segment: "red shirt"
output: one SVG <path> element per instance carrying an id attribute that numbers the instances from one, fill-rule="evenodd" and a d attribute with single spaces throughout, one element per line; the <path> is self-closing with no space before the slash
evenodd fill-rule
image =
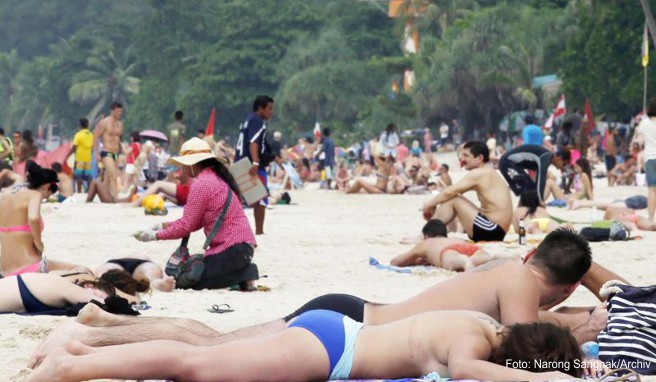
<path id="1" fill-rule="evenodd" d="M 227 192 L 233 192 L 232 199 L 225 218 L 218 232 L 211 242 L 209 249 L 205 252 L 205 256 L 217 254 L 238 243 L 246 243 L 256 246 L 254 235 L 239 199 L 229 187 L 227 183 L 217 176 L 211 168 L 206 168 L 197 176 L 191 185 L 187 202 L 184 207 L 183 216 L 155 234 L 158 240 L 180 239 L 202 228 L 206 236 L 209 234 L 221 211 L 227 199 Z"/>
<path id="2" fill-rule="evenodd" d="M 132 153 L 127 157 L 126 162 L 128 164 L 134 164 L 136 158 L 139 156 L 140 152 L 140 147 L 139 143 L 135 142 L 134 141 L 131 145 Z"/>

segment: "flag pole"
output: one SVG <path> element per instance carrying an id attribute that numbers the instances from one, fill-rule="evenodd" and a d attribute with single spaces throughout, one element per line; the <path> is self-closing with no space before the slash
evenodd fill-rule
<path id="1" fill-rule="evenodd" d="M 643 112 L 646 112 L 647 92 L 647 66 L 644 66 L 643 70 L 644 74 L 643 79 Z"/>

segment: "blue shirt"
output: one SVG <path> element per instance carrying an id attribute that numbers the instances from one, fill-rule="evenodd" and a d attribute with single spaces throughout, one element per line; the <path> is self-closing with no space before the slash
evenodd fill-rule
<path id="1" fill-rule="evenodd" d="M 249 160 L 253 161 L 249 147 L 250 143 L 257 143 L 259 148 L 260 155 L 264 153 L 266 142 L 266 126 L 263 119 L 257 113 L 250 113 L 240 127 L 238 140 L 236 146 L 235 163 L 246 156 Z M 260 160 L 260 168 L 264 169 L 265 167 Z"/>
<path id="2" fill-rule="evenodd" d="M 526 144 L 543 146 L 544 134 L 541 128 L 533 123 L 529 125 L 525 126 L 522 132 L 523 144 L 528 145 Z"/>
<path id="3" fill-rule="evenodd" d="M 323 148 L 322 150 L 325 154 L 325 166 L 330 166 L 330 167 L 334 166 L 335 162 L 335 144 L 331 137 L 326 137 L 323 141 Z"/>

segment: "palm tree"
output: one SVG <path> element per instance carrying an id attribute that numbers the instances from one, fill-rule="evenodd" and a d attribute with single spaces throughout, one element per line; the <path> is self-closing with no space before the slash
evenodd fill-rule
<path id="1" fill-rule="evenodd" d="M 20 86 L 18 81 L 18 77 L 21 66 L 21 61 L 15 49 L 8 53 L 0 53 L 0 90 L 0 102 L 2 102 L 4 113 L 0 110 L 0 115 L 2 115 L 2 121 L 5 128 L 9 128 L 15 123 L 14 116 L 18 104 L 17 97 L 20 90 Z"/>
<path id="2" fill-rule="evenodd" d="M 73 84 L 68 91 L 69 99 L 82 105 L 94 104 L 86 117 L 90 120 L 94 120 L 102 109 L 108 107 L 113 101 L 122 102 L 124 110 L 128 108 L 128 96 L 138 93 L 140 80 L 132 75 L 136 71 L 137 63 L 134 59 L 132 52 L 133 45 L 129 45 L 123 52 L 118 52 L 112 44 L 107 48 L 95 48 L 86 62 L 87 68 L 73 77 Z"/>

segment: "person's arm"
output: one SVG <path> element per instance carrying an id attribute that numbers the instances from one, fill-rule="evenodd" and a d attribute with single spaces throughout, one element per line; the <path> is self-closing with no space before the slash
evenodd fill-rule
<path id="1" fill-rule="evenodd" d="M 591 185 L 591 180 L 588 176 L 588 175 L 584 173 L 584 174 L 581 175 L 581 181 L 583 185 L 583 190 L 585 193 L 585 197 L 586 195 L 589 200 L 594 200 L 592 184 Z"/>
<path id="2" fill-rule="evenodd" d="M 500 323 L 507 326 L 519 323 L 530 323 L 538 321 L 538 311 L 540 300 L 540 293 L 539 288 L 531 271 L 522 266 L 518 266 L 513 268 L 507 267 L 503 274 L 503 279 L 499 279 L 496 283 L 499 289 L 497 296 L 499 303 L 500 319 Z"/>
<path id="3" fill-rule="evenodd" d="M 179 239 L 187 236 L 192 232 L 196 231 L 202 227 L 202 220 L 208 200 L 207 195 L 212 195 L 212 190 L 210 190 L 208 185 L 202 184 L 196 180 L 191 186 L 187 202 L 183 209 L 183 216 L 179 219 L 173 222 L 164 224 L 164 228 L 156 233 L 156 240 L 162 240 Z"/>
<path id="4" fill-rule="evenodd" d="M 40 255 L 43 253 L 44 247 L 41 237 L 41 217 L 40 212 L 41 200 L 41 196 L 39 192 L 35 191 L 30 197 L 28 204 L 28 223 L 30 227 L 32 232 L 34 245 Z"/>
<path id="5" fill-rule="evenodd" d="M 400 267 L 417 265 L 426 264 L 427 260 L 425 254 L 426 252 L 424 247 L 426 242 L 422 241 L 416 245 L 409 251 L 395 257 L 390 261 L 390 265 Z"/>
<path id="6" fill-rule="evenodd" d="M 459 182 L 442 190 L 439 195 L 424 204 L 423 211 L 424 219 L 429 220 L 433 216 L 437 205 L 445 202 L 474 188 L 479 180 L 478 177 L 474 171 L 467 173 Z"/>
<path id="7" fill-rule="evenodd" d="M 11 150 L 10 150 L 9 146 L 4 139 L 1 141 L 0 142 L 0 146 L 4 147 L 2 152 L 0 152 L 0 159 L 7 157 L 12 154 Z"/>
<path id="8" fill-rule="evenodd" d="M 98 150 L 99 144 L 99 139 L 102 137 L 103 133 L 104 135 L 105 127 L 101 120 L 97 125 L 94 131 L 93 148 L 94 153 L 98 161 L 99 161 L 100 158 L 100 154 Z"/>
<path id="9" fill-rule="evenodd" d="M 541 381 L 561 379 L 573 379 L 573 377 L 560 372 L 553 372 L 535 373 L 524 370 L 510 368 L 513 366 L 520 366 L 512 364 L 513 360 L 507 360 L 507 366 L 500 365 L 487 361 L 490 355 L 492 349 L 489 343 L 486 339 L 473 335 L 468 335 L 460 338 L 457 343 L 451 346 L 448 351 L 448 366 L 450 377 L 456 380 L 468 380 L 509 381 Z"/>

